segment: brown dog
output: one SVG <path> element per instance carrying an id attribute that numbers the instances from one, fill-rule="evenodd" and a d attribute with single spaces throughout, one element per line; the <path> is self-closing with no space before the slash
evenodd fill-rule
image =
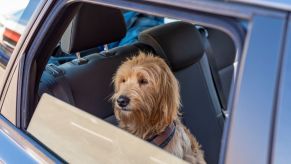
<path id="1" fill-rule="evenodd" d="M 141 51 L 138 56 L 130 58 L 120 66 L 113 79 L 115 89 L 115 93 L 112 97 L 115 115 L 121 128 L 145 140 L 147 140 L 161 147 L 180 158 L 184 159 L 192 163 L 199 164 L 204 164 L 206 163 L 203 156 L 203 152 L 200 148 L 200 145 L 190 132 L 181 122 L 179 117 L 180 101 L 179 86 L 178 82 L 168 66 L 163 59 L 154 56 L 150 54 L 145 54 Z"/>

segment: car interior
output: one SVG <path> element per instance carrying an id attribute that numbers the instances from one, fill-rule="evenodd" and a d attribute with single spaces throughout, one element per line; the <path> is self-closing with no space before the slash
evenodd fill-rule
<path id="1" fill-rule="evenodd" d="M 107 7 L 88 4 L 84 4 L 79 10 L 70 23 L 58 44 L 50 59 L 45 67 L 39 82 L 36 100 L 36 104 L 45 92 L 61 100 L 87 112 L 110 123 L 117 127 L 117 122 L 113 112 L 112 104 L 109 99 L 113 93 L 112 78 L 118 67 L 124 60 L 131 56 L 135 55 L 140 51 L 150 52 L 164 59 L 167 63 L 174 73 L 180 84 L 182 105 L 181 110 L 182 115 L 181 120 L 187 127 L 194 134 L 204 150 L 206 162 L 210 164 L 218 163 L 227 103 L 235 72 L 234 65 L 237 53 L 237 49 L 230 36 L 224 32 L 214 28 L 201 26 L 196 24 L 180 21 L 175 21 L 152 27 L 146 29 L 137 35 L 137 40 L 132 43 L 112 48 L 107 48 L 110 43 L 118 42 L 128 35 L 127 30 L 126 23 L 123 16 L 124 11 L 114 8 Z"/>

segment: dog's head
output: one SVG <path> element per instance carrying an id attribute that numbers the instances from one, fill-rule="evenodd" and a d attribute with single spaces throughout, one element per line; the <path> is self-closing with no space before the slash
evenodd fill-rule
<path id="1" fill-rule="evenodd" d="M 149 127 L 158 129 L 168 125 L 178 117 L 180 103 L 179 86 L 178 82 L 168 66 L 163 59 L 154 56 L 150 54 L 145 54 L 141 51 L 138 56 L 133 57 L 124 62 L 117 71 L 113 79 L 115 90 L 112 100 L 113 101 L 115 114 L 119 121 L 126 125 Z"/>

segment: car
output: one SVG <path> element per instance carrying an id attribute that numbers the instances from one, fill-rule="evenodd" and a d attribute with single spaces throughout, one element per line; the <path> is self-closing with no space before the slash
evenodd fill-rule
<path id="1" fill-rule="evenodd" d="M 0 126 L 0 162 L 11 163 L 178 163 L 185 162 L 157 147 L 118 128 L 109 98 L 113 91 L 111 80 L 118 67 L 124 60 L 140 51 L 151 52 L 165 60 L 179 81 L 181 89 L 181 119 L 201 144 L 207 163 L 212 164 L 253 163 L 260 164 L 273 163 L 278 164 L 291 162 L 290 154 L 291 150 L 290 111 L 291 104 L 289 100 L 291 92 L 290 84 L 291 60 L 291 4 L 284 0 L 273 2 L 262 0 L 199 0 L 195 1 L 185 0 L 146 0 L 142 1 L 122 0 L 117 1 L 107 0 L 43 0 L 36 2 L 32 0 L 29 4 L 35 2 L 37 5 L 18 41 L 7 64 L 3 64 L 0 68 L 5 73 L 0 75 L 2 79 L 0 101 L 1 105 Z M 170 19 L 163 24 L 148 28 L 141 32 L 136 33 L 138 40 L 111 48 L 109 44 L 118 42 L 131 33 L 127 33 L 122 12 L 133 11 L 146 15 Z M 52 57 L 59 59 L 57 64 L 49 62 Z M 64 60 L 64 57 L 72 55 L 77 57 Z M 139 18 L 134 21 L 144 20 Z"/>
<path id="2" fill-rule="evenodd" d="M 40 0 L 30 1 L 26 0 L 19 3 L 15 2 L 17 1 L 12 1 L 2 2 L 1 6 L 2 5 L 1 9 L 3 13 L 0 13 L 0 58 L 1 64 L 2 64 L 6 65 L 21 35 L 24 31 L 26 25 L 27 25 L 28 21 L 36 7 L 39 1 Z M 18 4 L 16 5 L 10 5 L 14 3 Z M 7 9 L 5 11 L 5 8 L 9 8 Z"/>

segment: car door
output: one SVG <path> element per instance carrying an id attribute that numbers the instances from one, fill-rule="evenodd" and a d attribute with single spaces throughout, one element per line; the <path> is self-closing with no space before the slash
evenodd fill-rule
<path id="1" fill-rule="evenodd" d="M 205 13 L 215 14 L 247 20 L 250 22 L 247 40 L 244 49 L 244 54 L 238 70 L 238 76 L 231 96 L 233 97 L 230 103 L 230 112 L 231 118 L 227 124 L 222 148 L 221 163 L 237 163 L 239 159 L 240 163 L 268 163 L 270 134 L 271 132 L 273 104 L 276 91 L 278 66 L 281 57 L 280 53 L 284 44 L 283 39 L 286 20 L 286 13 L 277 11 L 259 10 L 255 8 L 241 8 L 234 6 L 240 11 L 236 14 L 226 10 L 217 12 L 206 10 L 214 6 L 206 3 L 198 3 L 193 5 L 190 1 L 188 7 L 194 12 L 198 10 Z M 22 73 L 24 66 L 19 64 L 19 59 L 14 65 L 10 65 L 9 81 L 11 86 L 8 85 L 2 89 L 6 90 L 5 94 L 14 88 L 14 95 L 11 96 L 15 104 L 21 104 L 24 106 L 19 106 L 18 116 L 13 119 L 17 120 L 21 120 L 20 116 L 26 112 L 22 110 L 27 102 L 27 101 L 20 103 L 23 94 L 19 95 L 16 101 L 17 87 L 23 89 L 22 93 L 29 87 L 15 84 L 18 84 L 25 80 Z M 41 100 L 37 110 L 48 112 L 46 108 L 48 105 L 61 108 L 68 111 L 77 109 L 50 97 L 46 97 Z M 48 156 L 47 160 L 53 159 L 57 161 L 41 144 L 32 141 L 28 138 L 21 138 L 13 140 L 21 146 L 20 140 L 29 141 L 34 148 L 33 151 L 41 150 L 44 158 Z M 110 1 L 103 1 L 108 5 L 119 5 L 125 8 L 133 8 L 134 3 L 137 11 L 141 9 L 138 7 L 146 7 L 148 3 L 142 4 L 142 2 L 123 1 L 115 4 Z M 162 7 L 153 3 L 151 8 L 146 8 L 146 13 L 151 11 L 156 14 L 163 13 L 165 16 L 167 11 L 171 10 L 166 7 Z M 71 126 L 97 137 L 101 138 L 99 134 L 89 129 L 85 129 L 76 123 Z M 184 7 L 187 5 L 183 4 L 176 4 L 178 6 L 176 9 L 173 1 L 176 14 L 181 18 L 185 18 L 179 7 Z M 28 132 L 35 134 L 42 131 L 42 127 L 28 127 Z M 64 153 L 63 149 L 53 147 L 52 149 L 60 154 Z M 41 135 L 41 139 L 45 142 L 55 144 L 54 141 L 48 140 Z M 7 100 L 1 100 L 8 105 L 12 102 L 7 97 L 2 95 Z M 261 144 L 248 152 L 249 148 L 258 143 Z M 205 7 L 205 10 L 195 8 L 200 5 Z M 103 138 L 103 144 L 112 140 Z M 6 106 L 8 112 L 12 108 L 16 109 L 16 107 L 11 107 Z M 113 129 L 105 124 L 104 124 L 105 129 Z M 160 159 L 152 158 L 157 164 Z M 17 134 L 24 134 L 16 128 Z M 225 9 L 219 3 L 218 7 Z M 48 4 L 45 9 L 52 7 Z M 30 63 L 29 67 L 33 67 L 33 63 Z M 167 15 L 175 15 L 174 12 Z M 278 33 L 272 33 L 274 29 Z M 165 158 L 172 158 L 165 155 Z M 129 143 L 135 139 L 124 143 Z M 66 155 L 63 158 L 67 160 Z M 39 118 L 34 120 L 40 121 Z M 265 62 L 261 62 L 263 58 Z M 45 120 L 51 122 L 53 120 Z M 96 120 L 92 122 L 100 122 Z M 10 83 L 14 80 L 15 83 Z M 270 27 L 265 29 L 266 26 Z"/>

